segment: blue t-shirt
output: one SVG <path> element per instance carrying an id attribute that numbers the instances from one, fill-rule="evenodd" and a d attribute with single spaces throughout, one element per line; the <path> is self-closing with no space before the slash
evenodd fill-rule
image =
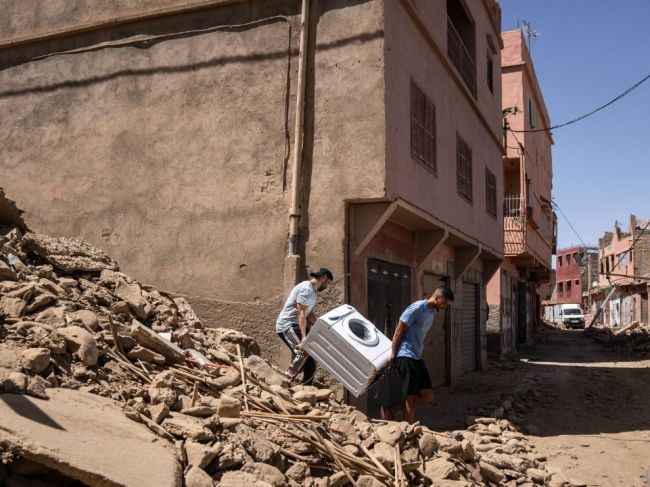
<path id="1" fill-rule="evenodd" d="M 427 333 L 431 327 L 437 311 L 433 308 L 429 308 L 426 300 L 420 300 L 411 304 L 402 314 L 400 319 L 408 328 L 398 349 L 397 357 L 405 357 L 415 359 L 421 359 L 424 342 Z"/>

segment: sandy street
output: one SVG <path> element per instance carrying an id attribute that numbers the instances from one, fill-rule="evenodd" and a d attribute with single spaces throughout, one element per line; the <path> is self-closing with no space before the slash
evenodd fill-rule
<path id="1" fill-rule="evenodd" d="M 502 404 L 502 400 L 520 384 L 533 384 L 533 394 L 517 405 L 522 426 L 530 428 L 539 453 L 546 455 L 548 470 L 559 469 L 577 485 L 602 486 L 645 487 L 650 469 L 650 361 L 647 357 L 626 355 L 598 344 L 581 331 L 544 330 L 537 343 L 520 352 L 519 362 L 492 362 L 488 370 L 468 376 L 464 386 L 453 391 L 446 389 L 440 391 L 432 408 L 422 412 L 426 424 L 436 428 L 464 428 L 466 415 L 486 414 Z"/>

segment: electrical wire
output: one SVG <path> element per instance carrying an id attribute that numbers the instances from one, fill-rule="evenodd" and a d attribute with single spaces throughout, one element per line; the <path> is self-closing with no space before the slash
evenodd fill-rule
<path id="1" fill-rule="evenodd" d="M 557 209 L 561 214 L 569 226 L 584 246 L 586 247 L 587 245 L 580 235 L 571 223 L 564 212 L 563 211 L 555 201 L 551 201 L 551 202 L 555 209 Z"/>
<path id="2" fill-rule="evenodd" d="M 636 89 L 650 79 L 650 73 L 648 75 L 608 102 L 587 113 L 566 122 L 546 128 L 523 130 L 515 130 L 509 129 L 511 132 L 524 133 L 545 132 L 564 127 L 585 119 L 611 105 L 624 97 Z"/>

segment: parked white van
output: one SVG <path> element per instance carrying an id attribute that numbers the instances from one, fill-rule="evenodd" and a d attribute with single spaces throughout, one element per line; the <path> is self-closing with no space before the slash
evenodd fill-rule
<path id="1" fill-rule="evenodd" d="M 585 318 L 582 310 L 580 304 L 560 304 L 560 312 L 559 321 L 563 324 L 568 328 L 585 328 Z"/>

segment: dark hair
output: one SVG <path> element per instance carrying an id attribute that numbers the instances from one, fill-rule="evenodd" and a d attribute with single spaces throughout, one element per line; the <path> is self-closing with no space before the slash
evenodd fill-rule
<path id="1" fill-rule="evenodd" d="M 452 302 L 454 301 L 454 294 L 452 290 L 449 287 L 445 286 L 439 286 L 434 292 L 438 292 L 445 298 L 449 301 Z"/>

